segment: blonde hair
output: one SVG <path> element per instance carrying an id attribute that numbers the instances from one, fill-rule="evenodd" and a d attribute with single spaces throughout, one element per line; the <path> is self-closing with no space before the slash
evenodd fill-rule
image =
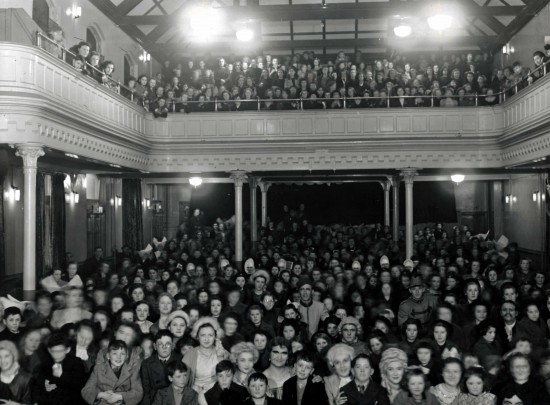
<path id="1" fill-rule="evenodd" d="M 231 347 L 230 351 L 230 355 L 229 359 L 230 359 L 232 363 L 237 364 L 238 357 L 243 353 L 251 353 L 253 357 L 253 362 L 256 363 L 259 359 L 259 352 L 256 348 L 253 343 L 249 342 L 239 342 Z"/>
<path id="2" fill-rule="evenodd" d="M 327 353 L 327 360 L 330 366 L 333 367 L 335 359 L 336 359 L 337 355 L 342 354 L 342 353 L 349 356 L 351 361 L 354 358 L 355 354 L 354 348 L 348 345 L 342 343 L 338 343 L 331 347 Z"/>

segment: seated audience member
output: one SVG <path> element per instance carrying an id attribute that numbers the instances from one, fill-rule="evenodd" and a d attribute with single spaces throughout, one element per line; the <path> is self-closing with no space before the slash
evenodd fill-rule
<path id="1" fill-rule="evenodd" d="M 95 340 L 95 333 L 96 329 L 94 324 L 89 320 L 85 319 L 76 324 L 76 341 L 71 344 L 70 353 L 83 362 L 87 375 L 89 375 L 96 361 L 98 351 Z"/>
<path id="2" fill-rule="evenodd" d="M 260 404 L 269 405 L 283 405 L 283 402 L 281 400 L 271 397 L 267 396 L 268 388 L 268 383 L 267 378 L 264 374 L 259 372 L 255 372 L 249 377 L 248 384 L 248 388 L 249 394 L 248 398 L 243 401 L 241 405 L 256 405 Z"/>
<path id="3" fill-rule="evenodd" d="M 42 366 L 42 369 L 37 383 L 39 392 L 40 404 L 63 405 L 83 404 L 84 402 L 80 393 L 85 384 L 87 379 L 84 364 L 70 353 L 70 345 L 66 336 L 59 331 L 50 337 L 47 344 L 50 357 Z"/>
<path id="4" fill-rule="evenodd" d="M 167 374 L 170 385 L 157 391 L 151 404 L 156 405 L 197 405 L 199 404 L 197 392 L 188 386 L 189 372 L 187 365 L 182 362 L 172 362 L 167 368 Z"/>
<path id="5" fill-rule="evenodd" d="M 221 360 L 216 366 L 216 384 L 204 394 L 207 405 L 228 405 L 241 404 L 248 396 L 248 391 L 246 387 L 237 384 L 233 381 L 236 369 L 234 364 L 228 360 Z"/>
<path id="6" fill-rule="evenodd" d="M 0 340 L 7 340 L 11 341 L 15 343 L 19 340 L 22 331 L 21 326 L 22 318 L 22 314 L 20 309 L 16 307 L 10 307 L 4 310 L 3 322 L 6 328 L 0 333 Z"/>
<path id="7" fill-rule="evenodd" d="M 167 373 L 168 368 L 172 363 L 181 362 L 182 356 L 174 352 L 173 334 L 167 330 L 160 330 L 155 336 L 153 345 L 155 352 L 152 356 L 142 362 L 141 367 L 141 379 L 144 392 L 144 396 L 141 405 L 148 405 L 152 403 L 157 391 L 168 386 L 170 384 Z"/>
<path id="8" fill-rule="evenodd" d="M 295 376 L 287 380 L 283 385 L 283 391 L 282 400 L 285 405 L 293 405 L 310 404 L 329 405 L 327 394 L 323 382 L 313 382 L 314 362 L 315 360 L 314 355 L 305 351 L 301 351 L 294 354 L 294 368 Z"/>
<path id="9" fill-rule="evenodd" d="M 385 388 L 381 387 L 376 383 L 371 378 L 375 370 L 372 366 L 371 358 L 366 354 L 359 354 L 352 360 L 351 368 L 353 376 L 353 380 L 340 389 L 340 398 L 345 397 L 346 399 L 345 403 L 351 405 L 390 405 L 388 394 Z"/>
<path id="10" fill-rule="evenodd" d="M 6 404 L 21 405 L 29 405 L 32 403 L 31 398 L 31 390 L 33 389 L 32 380 L 32 376 L 21 368 L 18 362 L 18 352 L 14 342 L 7 340 L 0 340 L 0 401 Z"/>
<path id="11" fill-rule="evenodd" d="M 67 281 L 62 279 L 62 269 L 54 269 L 51 275 L 46 277 L 42 279 L 40 283 L 43 289 L 50 293 L 55 291 L 59 291 L 63 289 L 67 285 Z"/>
<path id="12" fill-rule="evenodd" d="M 434 395 L 428 391 L 429 383 L 426 375 L 419 369 L 410 369 L 405 374 L 402 381 L 402 390 L 398 393 L 391 405 L 411 405 L 415 404 L 424 405 L 440 405 L 440 403 Z"/>
<path id="13" fill-rule="evenodd" d="M 81 392 L 82 397 L 88 404 L 93 405 L 93 404 L 104 405 L 116 403 L 123 403 L 126 405 L 136 405 L 140 403 L 143 395 L 143 390 L 138 371 L 132 370 L 130 365 L 126 362 L 128 355 L 128 349 L 126 343 L 120 340 L 114 340 L 108 345 L 106 358 L 99 357 L 90 377 Z"/>

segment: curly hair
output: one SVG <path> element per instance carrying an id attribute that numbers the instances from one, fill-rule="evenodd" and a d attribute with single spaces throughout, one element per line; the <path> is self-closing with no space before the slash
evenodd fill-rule
<path id="1" fill-rule="evenodd" d="M 338 354 L 345 354 L 349 356 L 351 361 L 355 356 L 355 353 L 354 348 L 348 345 L 342 343 L 338 343 L 331 347 L 327 353 L 327 360 L 331 368 L 334 364 L 335 359 Z"/>
<path id="2" fill-rule="evenodd" d="M 232 363 L 237 364 L 237 361 L 240 354 L 245 353 L 251 353 L 253 357 L 253 362 L 256 363 L 259 359 L 259 353 L 253 343 L 249 342 L 239 342 L 231 347 L 230 351 L 230 355 L 229 359 L 230 359 Z"/>
<path id="3" fill-rule="evenodd" d="M 395 362 L 400 363 L 404 370 L 406 370 L 408 363 L 408 359 L 407 355 L 403 350 L 396 348 L 390 347 L 382 352 L 382 353 L 379 365 L 382 380 L 381 384 L 384 388 L 388 388 L 387 376 L 388 368 L 390 364 Z"/>

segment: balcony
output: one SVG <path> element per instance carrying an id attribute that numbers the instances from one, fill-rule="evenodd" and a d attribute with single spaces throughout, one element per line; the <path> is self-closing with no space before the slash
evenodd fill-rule
<path id="1" fill-rule="evenodd" d="M 77 72 L 69 65 L 37 47 L 0 42 L 0 137 L 2 144 L 37 142 L 50 148 L 133 169 L 154 172 L 219 172 L 237 169 L 248 170 L 292 170 L 383 169 L 410 166 L 429 168 L 498 168 L 516 165 L 547 156 L 550 143 L 548 107 L 550 103 L 550 74 L 499 105 L 490 107 L 263 111 L 169 114 L 167 118 L 155 118 L 135 104 Z"/>

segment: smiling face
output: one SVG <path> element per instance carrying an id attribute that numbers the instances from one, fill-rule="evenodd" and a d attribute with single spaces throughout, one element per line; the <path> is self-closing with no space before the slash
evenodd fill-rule
<path id="1" fill-rule="evenodd" d="M 409 380 L 407 383 L 407 387 L 412 396 L 417 398 L 422 396 L 423 393 L 425 388 L 425 382 L 423 377 L 419 375 L 414 375 L 409 378 Z"/>
<path id="2" fill-rule="evenodd" d="M 115 368 L 121 368 L 124 363 L 127 357 L 127 352 L 126 350 L 121 348 L 122 349 L 112 349 L 108 351 L 107 357 L 110 362 L 111 366 Z"/>
<path id="3" fill-rule="evenodd" d="M 337 353 L 334 360 L 333 366 L 337 375 L 341 378 L 348 378 L 351 371 L 351 356 L 347 353 Z"/>
<path id="4" fill-rule="evenodd" d="M 386 372 L 386 375 L 389 381 L 394 384 L 399 384 L 401 381 L 403 377 L 405 369 L 403 363 L 398 361 L 395 361 L 388 364 Z"/>
<path id="5" fill-rule="evenodd" d="M 287 362 L 289 357 L 289 353 L 288 349 L 284 346 L 276 346 L 271 349 L 270 359 L 271 365 L 277 368 L 281 368 L 285 366 Z"/>
<path id="6" fill-rule="evenodd" d="M 185 333 L 187 326 L 186 322 L 183 318 L 179 317 L 173 319 L 169 326 L 169 329 L 175 337 L 182 337 Z"/>
<path id="7" fill-rule="evenodd" d="M 448 363 L 444 368 L 442 373 L 444 382 L 448 385 L 452 387 L 457 387 L 461 379 L 462 373 L 461 367 L 456 363 Z"/>
<path id="8" fill-rule="evenodd" d="M 12 366 L 15 360 L 11 352 L 7 350 L 3 349 L 0 349 L 0 370 L 5 371 L 9 370 Z"/>

